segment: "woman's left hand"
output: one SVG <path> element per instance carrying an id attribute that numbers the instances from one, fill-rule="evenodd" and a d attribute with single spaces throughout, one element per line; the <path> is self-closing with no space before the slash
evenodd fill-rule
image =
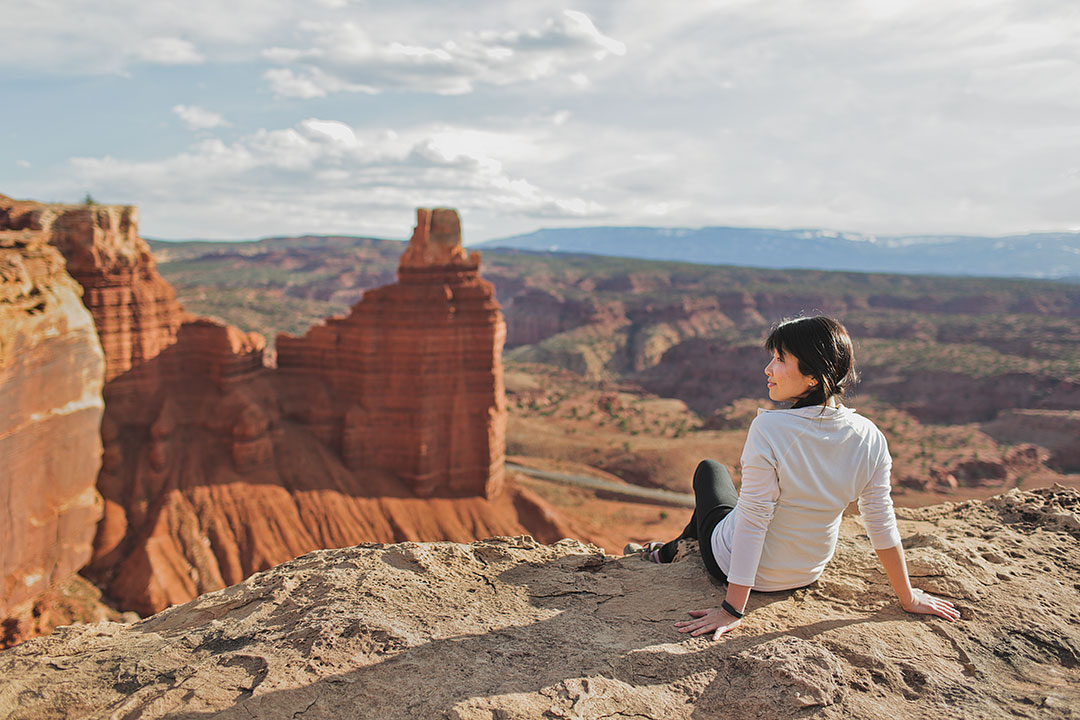
<path id="1" fill-rule="evenodd" d="M 709 608 L 711 609 L 689 611 L 689 615 L 696 619 L 676 622 L 675 624 L 681 633 L 690 633 L 695 636 L 714 631 L 713 640 L 717 640 L 725 633 L 741 625 L 741 619 L 735 618 L 719 608 Z"/>
<path id="2" fill-rule="evenodd" d="M 911 613 L 937 615 L 951 622 L 960 619 L 961 615 L 951 602 L 931 595 L 917 588 L 913 588 L 911 600 L 907 604 L 901 603 L 904 610 Z"/>

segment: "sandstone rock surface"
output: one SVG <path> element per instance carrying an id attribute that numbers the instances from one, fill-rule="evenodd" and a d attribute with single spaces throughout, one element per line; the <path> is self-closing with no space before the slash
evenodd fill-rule
<path id="1" fill-rule="evenodd" d="M 718 643 L 678 634 L 672 626 L 687 610 L 715 604 L 718 588 L 707 579 L 697 554 L 666 567 L 603 554 L 571 540 L 544 547 L 528 538 L 500 538 L 464 545 L 451 543 L 372 545 L 315 552 L 136 624 L 72 626 L 0 654 L 0 714 L 15 718 L 457 718 L 647 718 L 776 717 L 1072 718 L 1080 700 L 1080 619 L 1075 579 L 1080 568 L 1080 493 L 1048 489 L 902 512 L 900 526 L 915 584 L 952 598 L 964 614 L 958 623 L 906 614 L 898 607 L 859 524 L 845 519 L 837 555 L 820 581 L 803 590 L 753 596 L 745 624 Z"/>
<path id="2" fill-rule="evenodd" d="M 29 228 L 9 229 L 4 213 L 14 202 L 0 195 L 0 508 L 0 618 L 3 622 L 0 643 L 27 635 L 35 599 L 80 569 L 90 557 L 95 525 L 103 509 L 94 483 L 101 461 L 100 424 L 103 410 L 102 391 L 105 363 L 90 314 L 80 301 L 81 289 L 65 270 L 63 259 L 44 234 Z M 51 630 L 47 619 L 40 624 Z"/>

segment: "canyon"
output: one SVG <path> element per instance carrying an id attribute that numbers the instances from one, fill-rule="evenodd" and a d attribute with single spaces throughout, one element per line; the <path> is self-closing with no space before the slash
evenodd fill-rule
<path id="1" fill-rule="evenodd" d="M 915 505 L 961 497 L 984 497 L 1017 484 L 1061 483 L 1080 487 L 1080 438 L 1074 426 L 1080 404 L 1080 288 L 1069 284 L 1026 280 L 722 267 L 571 254 L 485 248 L 485 274 L 505 312 L 509 402 L 508 451 L 522 463 L 586 475 L 613 474 L 632 482 L 686 492 L 690 475 L 700 457 L 715 457 L 736 472 L 743 435 L 763 397 L 761 341 L 773 321 L 800 313 L 829 312 L 843 319 L 853 334 L 862 378 L 849 402 L 883 426 L 893 452 L 898 502 Z M 361 292 L 364 277 L 379 277 L 402 251 L 398 240 L 307 236 L 239 244 L 155 243 L 164 258 L 163 271 L 202 312 L 271 328 L 337 309 L 331 300 L 315 306 L 312 299 Z M 950 470 L 972 461 L 994 464 L 983 479 L 953 487 Z M 1008 457 L 1033 443 L 1043 460 L 1020 472 Z M 550 502 L 563 502 L 560 494 L 541 488 Z M 273 279 L 288 267 L 288 283 Z M 573 511 L 582 497 L 562 503 Z"/>
<path id="2" fill-rule="evenodd" d="M 459 219 L 453 210 L 419 211 L 414 241 L 402 255 L 397 283 L 365 292 L 349 317 L 329 319 L 300 338 L 279 337 L 279 368 L 266 366 L 263 336 L 186 312 L 139 234 L 137 209 L 129 206 L 53 205 L 0 198 L 2 274 L 4 426 L 0 427 L 0 458 L 6 460 L 3 484 L 10 511 L 3 528 L 5 645 L 51 629 L 49 618 L 33 618 L 32 603 L 82 570 L 116 607 L 147 615 L 223 587 L 316 548 L 408 540 L 466 540 L 527 532 L 550 542 L 569 535 L 586 536 L 531 491 L 506 481 L 504 468 L 506 408 L 500 357 L 506 329 L 492 287 L 479 276 L 480 258 L 462 250 Z M 93 609 L 94 618 L 120 616 L 108 606 Z"/>
<path id="3" fill-rule="evenodd" d="M 850 517 L 834 572 L 808 593 L 761 603 L 762 630 L 725 649 L 649 635 L 683 603 L 707 602 L 698 560 L 662 569 L 611 556 L 626 542 L 672 537 L 683 527 L 683 511 L 508 472 L 505 463 L 685 493 L 696 462 L 714 456 L 739 475 L 738 459 L 746 428 L 761 402 L 761 335 L 776 318 L 804 311 L 834 312 L 852 328 L 864 378 L 851 402 L 886 431 L 894 458 L 894 493 L 899 506 L 952 505 L 899 511 L 917 582 L 961 601 L 970 621 L 988 608 L 1015 617 L 1009 594 L 1026 582 L 1046 585 L 1039 616 L 1052 626 L 1069 621 L 1076 594 L 1054 580 L 1075 570 L 1067 559 L 1077 512 L 1074 493 L 1053 483 L 1079 488 L 1080 289 L 1043 282 L 726 268 L 498 250 L 468 253 L 454 211 L 421 209 L 409 242 L 343 237 L 274 238 L 250 244 L 156 243 L 141 239 L 134 206 L 47 205 L 0 198 L 0 392 L 18 412 L 0 418 L 0 460 L 15 460 L 0 486 L 20 509 L 0 524 L 5 542 L 4 645 L 24 644 L 1 655 L 0 707 L 15 717 L 108 712 L 216 713 L 243 706 L 270 717 L 274 706 L 332 716 L 341 708 L 321 689 L 357 683 L 384 691 L 383 717 L 416 705 L 417 685 L 396 686 L 363 667 L 416 667 L 458 649 L 451 637 L 473 636 L 469 657 L 517 642 L 518 665 L 493 665 L 492 676 L 537 679 L 473 683 L 460 677 L 423 701 L 432 712 L 475 718 L 544 707 L 584 718 L 643 702 L 674 709 L 737 701 L 740 691 L 697 667 L 650 684 L 635 672 L 606 672 L 613 656 L 628 669 L 652 652 L 667 666 L 697 652 L 710 667 L 759 668 L 772 684 L 751 687 L 747 709 L 805 702 L 824 718 L 879 713 L 923 697 L 936 708 L 954 704 L 989 717 L 1018 708 L 1053 715 L 1074 699 L 1044 677 L 1075 668 L 1076 639 L 1067 633 L 1029 635 L 999 623 L 971 640 L 941 634 L 892 610 Z M 852 598 L 869 593 L 884 635 L 869 652 Z M 583 640 L 602 607 L 612 609 L 604 637 L 637 622 L 631 645 Z M 347 626 L 274 625 L 290 614 L 289 597 L 314 618 L 363 616 Z M 915 647 L 932 647 L 944 676 L 919 675 L 903 664 Z M 543 674 L 569 647 L 582 659 L 565 678 Z M 37 662 L 62 666 L 74 683 L 57 691 Z M 30 641 L 59 625 L 106 620 Z M 809 678 L 790 668 L 810 664 L 829 668 Z M 261 644 L 301 646 L 286 658 Z M 979 681 L 983 701 L 956 688 Z M 63 541 L 34 540 L 36 527 Z"/>

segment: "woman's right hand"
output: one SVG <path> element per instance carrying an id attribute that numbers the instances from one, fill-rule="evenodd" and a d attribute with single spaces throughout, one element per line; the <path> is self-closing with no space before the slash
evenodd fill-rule
<path id="1" fill-rule="evenodd" d="M 913 587 L 911 599 L 906 603 L 902 603 L 903 610 L 911 613 L 936 615 L 952 622 L 960 618 L 960 613 L 951 602 L 934 596 L 919 589 Z"/>

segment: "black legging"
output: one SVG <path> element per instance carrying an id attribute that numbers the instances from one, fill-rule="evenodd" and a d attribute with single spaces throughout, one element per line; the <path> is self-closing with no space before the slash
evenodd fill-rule
<path id="1" fill-rule="evenodd" d="M 712 551 L 712 535 L 719 522 L 736 507 L 738 495 L 728 470 L 722 465 L 712 460 L 703 460 L 698 466 L 694 475 L 693 485 L 695 497 L 695 510 L 688 524 L 679 537 L 667 543 L 659 550 L 658 555 L 661 562 L 670 563 L 675 557 L 679 540 L 687 538 L 698 540 L 703 561 L 708 572 L 722 582 L 728 581 L 726 575 L 717 564 Z"/>

